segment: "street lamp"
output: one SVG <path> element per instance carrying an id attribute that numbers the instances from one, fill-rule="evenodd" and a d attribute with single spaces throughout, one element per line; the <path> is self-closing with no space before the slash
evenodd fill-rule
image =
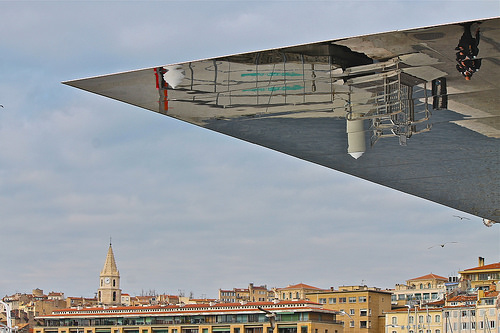
<path id="1" fill-rule="evenodd" d="M 351 320 L 354 324 L 353 328 L 355 328 L 355 322 L 353 318 L 347 313 L 345 311 L 341 310 L 342 311 L 335 312 L 342 315 L 347 315 Z"/>

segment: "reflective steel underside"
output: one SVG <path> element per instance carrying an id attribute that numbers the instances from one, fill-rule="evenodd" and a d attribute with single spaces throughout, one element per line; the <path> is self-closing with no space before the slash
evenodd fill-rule
<path id="1" fill-rule="evenodd" d="M 499 198 L 500 114 L 500 17 L 475 22 L 452 24 L 342 39 L 240 54 L 65 82 L 69 85 L 128 103 L 269 148 L 494 221 L 500 221 Z M 465 48 L 466 56 L 459 53 Z"/>

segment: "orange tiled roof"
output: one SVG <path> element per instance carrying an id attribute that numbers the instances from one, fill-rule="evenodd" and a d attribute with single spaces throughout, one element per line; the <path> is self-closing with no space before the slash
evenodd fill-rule
<path id="1" fill-rule="evenodd" d="M 499 269 L 500 271 L 500 262 L 496 263 L 480 266 L 464 270 L 464 272 L 466 272 L 474 270 L 480 270 L 495 269 Z"/>
<path id="2" fill-rule="evenodd" d="M 193 313 L 202 311 L 205 312 L 236 312 L 241 311 L 256 310 L 260 307 L 265 307 L 269 309 L 305 309 L 316 310 L 326 312 L 335 312 L 334 310 L 324 309 L 321 304 L 309 301 L 302 300 L 300 301 L 280 301 L 279 303 L 269 302 L 249 302 L 245 304 L 235 303 L 218 303 L 214 305 L 206 304 L 188 304 L 180 306 L 179 305 L 157 306 L 119 306 L 106 309 L 102 307 L 95 307 L 79 309 L 72 308 L 55 310 L 51 314 L 40 316 L 40 318 L 63 317 L 68 316 L 72 317 L 77 316 L 88 316 L 90 310 L 93 315 L 107 315 L 111 310 L 115 315 L 117 311 L 129 314 L 134 313 L 145 313 L 152 312 L 157 313 L 161 312 L 170 313 Z"/>
<path id="3" fill-rule="evenodd" d="M 495 290 L 496 291 L 486 291 L 484 296 L 487 297 L 494 297 L 498 296 L 500 292 Z"/>
<path id="4" fill-rule="evenodd" d="M 448 299 L 448 302 L 458 302 L 469 301 L 473 301 L 477 300 L 477 295 L 458 295 L 453 297 L 452 297 Z"/>
<path id="5" fill-rule="evenodd" d="M 419 277 L 408 280 L 408 281 L 421 280 L 425 280 L 434 279 L 443 280 L 447 281 L 448 279 L 444 277 L 430 273 L 431 274 L 429 274 Z"/>
<path id="6" fill-rule="evenodd" d="M 308 285 L 303 283 L 301 283 L 294 285 L 290 285 L 286 287 L 282 288 L 277 289 L 279 290 L 296 289 L 310 289 L 321 290 L 325 290 L 320 288 Z"/>

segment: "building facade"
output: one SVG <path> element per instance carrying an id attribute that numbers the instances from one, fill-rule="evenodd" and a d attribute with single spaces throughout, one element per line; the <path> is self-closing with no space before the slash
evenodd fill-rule
<path id="1" fill-rule="evenodd" d="M 221 302 L 238 302 L 242 301 L 251 302 L 257 302 L 272 301 L 274 298 L 274 293 L 266 288 L 268 286 L 256 286 L 250 282 L 248 288 L 219 289 L 218 294 L 218 300 Z"/>
<path id="2" fill-rule="evenodd" d="M 273 289 L 276 298 L 283 300 L 292 300 L 307 299 L 307 293 L 323 292 L 327 290 L 308 285 L 307 284 L 299 283 L 301 284 L 289 285 L 283 288 L 277 288 Z"/>
<path id="3" fill-rule="evenodd" d="M 407 280 L 405 284 L 396 284 L 391 300 L 392 306 L 404 306 L 409 305 L 414 306 L 436 301 L 444 298 L 447 291 L 447 284 L 450 279 L 437 275 L 431 273 L 423 276 Z"/>
<path id="4" fill-rule="evenodd" d="M 407 306 L 389 311 L 385 317 L 385 329 L 386 333 L 443 333 L 443 320 L 442 309 L 444 304 L 444 300 L 439 302 L 429 303 L 424 306 Z"/>
<path id="5" fill-rule="evenodd" d="M 467 286 L 463 286 L 473 289 L 489 290 L 491 286 L 500 281 L 500 262 L 495 263 L 486 265 L 484 263 L 484 258 L 479 256 L 478 262 L 478 266 L 473 268 L 468 269 L 459 272 L 462 281 Z"/>
<path id="6" fill-rule="evenodd" d="M 377 288 L 371 288 L 364 286 L 342 286 L 337 290 L 331 290 L 305 294 L 309 300 L 323 304 L 325 308 L 334 310 L 343 313 L 343 318 L 339 319 L 345 323 L 344 328 L 345 333 L 384 333 L 384 323 L 385 313 L 391 310 L 391 293 Z"/>
<path id="7" fill-rule="evenodd" d="M 282 302 L 250 302 L 245 304 L 235 303 L 215 303 L 200 305 L 196 304 L 180 306 L 181 305 L 129 307 L 107 307 L 76 309 L 66 309 L 54 312 L 50 315 L 43 316 L 37 319 L 43 320 L 44 325 L 35 327 L 33 333 L 274 333 L 343 333 L 343 327 L 337 320 L 336 311 L 325 309 L 319 304 L 306 301 L 295 302 L 291 301 Z"/>

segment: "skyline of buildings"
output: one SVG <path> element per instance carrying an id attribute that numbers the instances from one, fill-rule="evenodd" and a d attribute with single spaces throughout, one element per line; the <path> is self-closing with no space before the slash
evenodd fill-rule
<path id="1" fill-rule="evenodd" d="M 492 333 L 491 328 L 498 326 L 499 319 L 495 319 L 499 310 L 489 310 L 499 305 L 500 273 L 500 262 L 486 265 L 483 257 L 478 257 L 478 266 L 460 271 L 460 276 L 447 278 L 432 273 L 408 280 L 403 284 L 396 284 L 393 289 L 384 289 L 362 285 L 341 286 L 324 289 L 302 283 L 290 285 L 280 288 L 269 288 L 265 285 L 257 286 L 251 283 L 245 288 L 219 289 L 217 299 L 197 298 L 192 296 L 160 294 L 150 290 L 148 295 L 132 295 L 122 292 L 120 285 L 120 275 L 112 248 L 110 243 L 103 267 L 100 272 L 95 297 L 65 297 L 65 293 L 52 291 L 45 295 L 42 289 L 34 289 L 31 294 L 17 293 L 2 299 L 11 306 L 13 323 L 21 330 L 46 325 L 45 319 L 57 327 L 74 325 L 67 321 L 70 316 L 82 317 L 89 308 L 103 317 L 108 309 L 129 309 L 174 307 L 172 311 L 185 311 L 187 307 L 206 313 L 200 308 L 217 306 L 243 312 L 248 316 L 246 305 L 253 304 L 252 311 L 258 311 L 242 321 L 248 322 L 259 321 L 259 329 L 248 333 L 268 333 L 270 323 L 265 324 L 268 317 L 259 316 L 259 306 L 264 305 L 279 309 L 284 306 L 295 306 L 302 307 L 299 312 L 314 312 L 318 309 L 334 315 L 328 327 L 314 323 L 314 317 L 299 317 L 309 322 L 300 333 L 316 333 L 317 326 L 326 331 L 341 333 L 337 325 L 342 324 L 342 333 L 356 333 L 363 329 L 368 333 L 382 333 L 389 328 L 394 333 L 411 333 L 451 333 L 454 327 L 472 328 L 477 326 L 490 330 L 483 333 Z M 141 325 L 152 324 L 149 328 L 140 332 L 130 332 L 125 326 L 137 323 L 125 319 L 128 315 L 114 318 L 113 325 L 124 325 L 123 329 L 107 332 L 86 328 L 84 333 L 209 333 L 220 332 L 202 328 L 202 332 L 186 331 L 177 326 L 178 332 L 154 329 L 153 324 L 161 325 L 171 322 L 165 318 L 158 322 L 143 318 Z M 464 317 L 470 316 L 467 324 L 459 320 L 448 319 L 455 309 L 465 307 L 460 314 Z M 83 333 L 69 330 L 40 328 L 34 333 Z M 109 321 L 78 321 L 77 326 L 109 325 Z M 427 325 L 427 330 L 408 330 L 414 323 L 416 328 Z M 197 324 L 221 321 L 207 318 Z M 482 310 L 477 318 L 473 309 Z M 236 328 L 230 325 L 229 330 L 234 333 Z M 0 321 L 5 321 L 5 315 L 0 315 Z M 296 333 L 285 330 L 280 333 Z M 410 308 L 415 313 L 410 317 Z M 425 316 L 417 313 L 426 312 Z"/>

